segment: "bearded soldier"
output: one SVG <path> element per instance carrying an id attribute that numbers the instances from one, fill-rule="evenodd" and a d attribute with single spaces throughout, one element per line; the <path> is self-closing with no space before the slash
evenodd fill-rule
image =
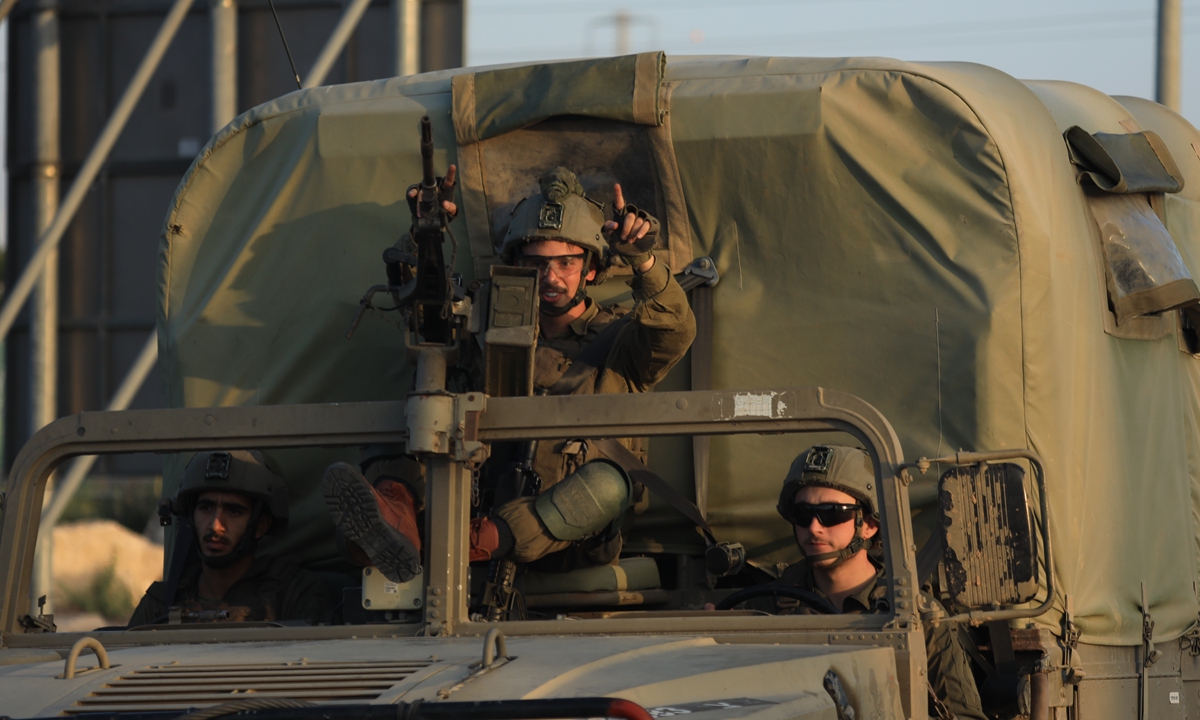
<path id="1" fill-rule="evenodd" d="M 326 585 L 318 576 L 287 561 L 256 553 L 257 542 L 267 534 L 280 534 L 288 524 L 289 506 L 286 484 L 274 461 L 259 451 L 199 452 L 187 464 L 182 483 L 170 507 L 181 520 L 177 542 L 195 542 L 200 563 L 188 562 L 181 568 L 172 568 L 167 580 L 153 583 L 133 613 L 129 626 L 167 622 L 173 608 L 178 610 L 182 622 L 304 620 L 314 624 L 325 620 L 332 607 Z"/>
<path id="2" fill-rule="evenodd" d="M 695 322 L 686 295 L 669 270 L 652 252 L 660 225 L 651 215 L 625 202 L 620 184 L 614 186 L 613 219 L 605 221 L 604 206 L 589 196 L 573 173 L 561 166 L 539 179 L 540 192 L 521 201 L 514 210 L 500 250 L 505 263 L 538 270 L 540 334 L 535 355 L 534 385 L 539 391 L 554 394 L 648 392 L 684 356 L 695 335 Z M 470 524 L 470 560 L 505 558 L 532 564 L 537 569 L 555 571 L 615 562 L 621 548 L 619 525 L 636 492 L 624 470 L 630 454 L 642 450 L 636 438 L 611 443 L 568 439 L 538 443 L 531 464 L 540 482 L 540 495 L 511 499 Z M 414 577 L 420 566 L 420 538 L 416 519 L 424 498 L 424 478 L 417 461 L 383 451 L 368 456 L 358 468 L 340 462 L 328 468 L 323 479 L 325 496 L 336 525 L 347 540 L 350 558 L 376 565 L 390 580 L 401 581 Z M 633 310 L 602 308 L 586 294 L 589 283 L 598 283 L 615 258 L 632 269 Z M 453 165 L 442 184 L 443 199 L 454 182 Z M 458 207 L 446 199 L 442 207 L 453 217 Z"/>
<path id="3" fill-rule="evenodd" d="M 793 526 L 793 533 L 805 560 L 786 568 L 778 583 L 806 589 L 825 599 L 840 613 L 862 613 L 889 612 L 884 567 L 868 550 L 878 546 L 879 520 L 871 459 L 864 450 L 839 446 L 815 446 L 799 454 L 785 478 L 777 506 L 778 513 Z M 966 654 L 952 625 L 927 625 L 925 631 L 932 703 L 931 716 L 946 716 L 944 710 L 960 718 L 984 718 L 980 697 Z M 803 612 L 807 609 L 793 600 L 777 600 L 777 612 Z M 937 607 L 936 599 L 922 592 L 922 606 Z"/>

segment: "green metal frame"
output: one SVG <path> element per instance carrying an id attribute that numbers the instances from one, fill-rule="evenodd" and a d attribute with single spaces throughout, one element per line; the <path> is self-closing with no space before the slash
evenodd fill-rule
<path id="1" fill-rule="evenodd" d="M 893 645 L 906 704 L 924 702 L 922 676 L 926 657 L 915 603 L 917 575 L 902 452 L 896 433 L 881 413 L 858 397 L 819 388 L 785 388 L 747 391 L 709 391 L 551 397 L 491 398 L 475 392 L 454 397 L 456 417 L 449 449 L 426 458 L 429 482 L 425 625 L 371 626 L 370 635 L 481 635 L 498 626 L 508 635 L 664 633 L 701 633 L 726 636 L 733 642 L 747 633 L 757 636 L 787 635 L 791 642 Z M 871 454 L 881 493 L 882 524 L 892 615 L 812 616 L 755 616 L 702 613 L 585 620 L 492 623 L 471 623 L 467 615 L 468 520 L 470 497 L 470 449 L 495 441 L 562 438 L 565 426 L 579 438 L 842 431 L 856 437 Z M 83 413 L 58 420 L 37 433 L 19 452 L 7 481 L 0 534 L 0 646 L 13 647 L 69 645 L 78 635 L 23 635 L 18 618 L 30 611 L 29 589 L 43 496 L 49 474 L 65 460 L 78 455 L 142 452 L 175 452 L 211 449 L 337 446 L 403 442 L 408 438 L 406 401 Z M 195 629 L 103 634 L 107 645 L 233 640 L 228 630 Z M 238 630 L 237 641 L 362 637 L 363 626 Z"/>

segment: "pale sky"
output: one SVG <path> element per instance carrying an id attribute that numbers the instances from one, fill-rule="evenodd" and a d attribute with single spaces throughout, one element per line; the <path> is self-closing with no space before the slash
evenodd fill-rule
<path id="1" fill-rule="evenodd" d="M 993 66 L 1019 78 L 1069 80 L 1091 86 L 1109 94 L 1154 98 L 1156 0 L 1008 0 L 1003 3 L 956 0 L 645 0 L 613 5 L 589 0 L 469 0 L 467 62 L 475 65 L 613 54 L 616 49 L 615 17 L 619 11 L 630 15 L 629 51 L 664 50 L 668 55 L 737 54 L 793 56 L 884 56 L 916 61 L 950 60 L 976 62 Z M 1200 125 L 1200 0 L 1184 0 L 1182 96 L 1184 117 Z M 7 32 L 0 29 L 0 118 L 4 117 Z M 0 171 L 0 248 L 6 244 L 6 176 Z M 0 134 L 0 168 L 4 167 L 5 142 Z"/>
<path id="2" fill-rule="evenodd" d="M 469 0 L 468 63 L 481 64 L 613 54 L 616 46 L 615 15 L 622 10 L 631 16 L 630 51 L 663 50 L 669 55 L 732 54 L 795 56 L 882 56 L 914 61 L 954 60 L 987 64 L 1022 79 L 1070 80 L 1092 86 L 1106 93 L 1154 97 L 1157 0 L 1008 0 L 1004 3 L 956 0 L 651 0 L 604 5 L 588 0 Z M 1184 0 L 1183 114 L 1198 125 L 1200 117 L 1200 0 Z"/>

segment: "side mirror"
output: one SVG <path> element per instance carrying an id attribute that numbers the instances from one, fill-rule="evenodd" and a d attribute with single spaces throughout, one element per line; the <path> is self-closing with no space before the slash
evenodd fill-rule
<path id="1" fill-rule="evenodd" d="M 1037 552 L 1024 480 L 1025 471 L 1015 463 L 979 464 L 952 468 L 942 475 L 939 482 L 938 503 L 942 547 L 941 572 L 942 587 L 960 604 L 971 609 L 996 608 L 1026 603 L 1034 598 L 1039 588 Z"/>

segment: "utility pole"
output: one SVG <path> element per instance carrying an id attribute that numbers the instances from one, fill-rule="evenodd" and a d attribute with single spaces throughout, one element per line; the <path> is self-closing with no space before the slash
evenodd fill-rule
<path id="1" fill-rule="evenodd" d="M 211 130 L 214 134 L 231 121 L 237 114 L 237 56 L 238 6 L 236 0 L 209 0 L 212 52 L 212 107 Z"/>
<path id="2" fill-rule="evenodd" d="M 1181 110 L 1181 27 L 1182 21 L 1181 0 L 1159 0 L 1158 15 L 1156 98 L 1158 102 L 1177 112 Z"/>
<path id="3" fill-rule="evenodd" d="M 615 42 L 616 55 L 621 56 L 629 54 L 631 45 L 630 40 L 630 34 L 633 18 L 626 10 L 618 10 L 614 16 Z"/>
<path id="4" fill-rule="evenodd" d="M 420 73 L 421 0 L 392 0 L 393 15 L 395 23 L 395 75 L 399 77 Z"/>
<path id="5" fill-rule="evenodd" d="M 612 26 L 614 33 L 614 54 L 618 56 L 631 54 L 633 45 L 632 32 L 634 25 L 642 25 L 651 29 L 651 34 L 657 37 L 654 32 L 655 26 L 653 19 L 643 16 L 636 16 L 624 9 L 618 9 L 613 14 L 595 18 L 588 24 L 585 36 L 585 54 L 591 54 L 593 31 L 600 26 Z"/>
<path id="6" fill-rule="evenodd" d="M 54 220 L 59 204 L 60 140 L 60 63 L 59 22 L 55 8 L 38 10 L 34 22 L 36 63 L 35 68 L 35 89 L 34 237 L 40 239 Z M 31 394 L 30 429 L 33 434 L 56 419 L 57 409 L 58 252 L 56 248 L 47 258 L 34 291 L 30 310 Z M 45 577 L 34 583 L 31 587 L 50 587 L 50 577 Z M 52 543 L 47 547 L 38 549 L 44 553 L 52 553 Z M 52 493 L 52 482 L 47 485 L 47 498 Z M 30 598 L 32 608 L 37 608 L 37 598 Z M 45 573 L 49 575 L 49 564 L 45 564 Z M 44 612 L 53 612 L 48 605 Z M 37 245 L 31 242 L 31 251 Z"/>

